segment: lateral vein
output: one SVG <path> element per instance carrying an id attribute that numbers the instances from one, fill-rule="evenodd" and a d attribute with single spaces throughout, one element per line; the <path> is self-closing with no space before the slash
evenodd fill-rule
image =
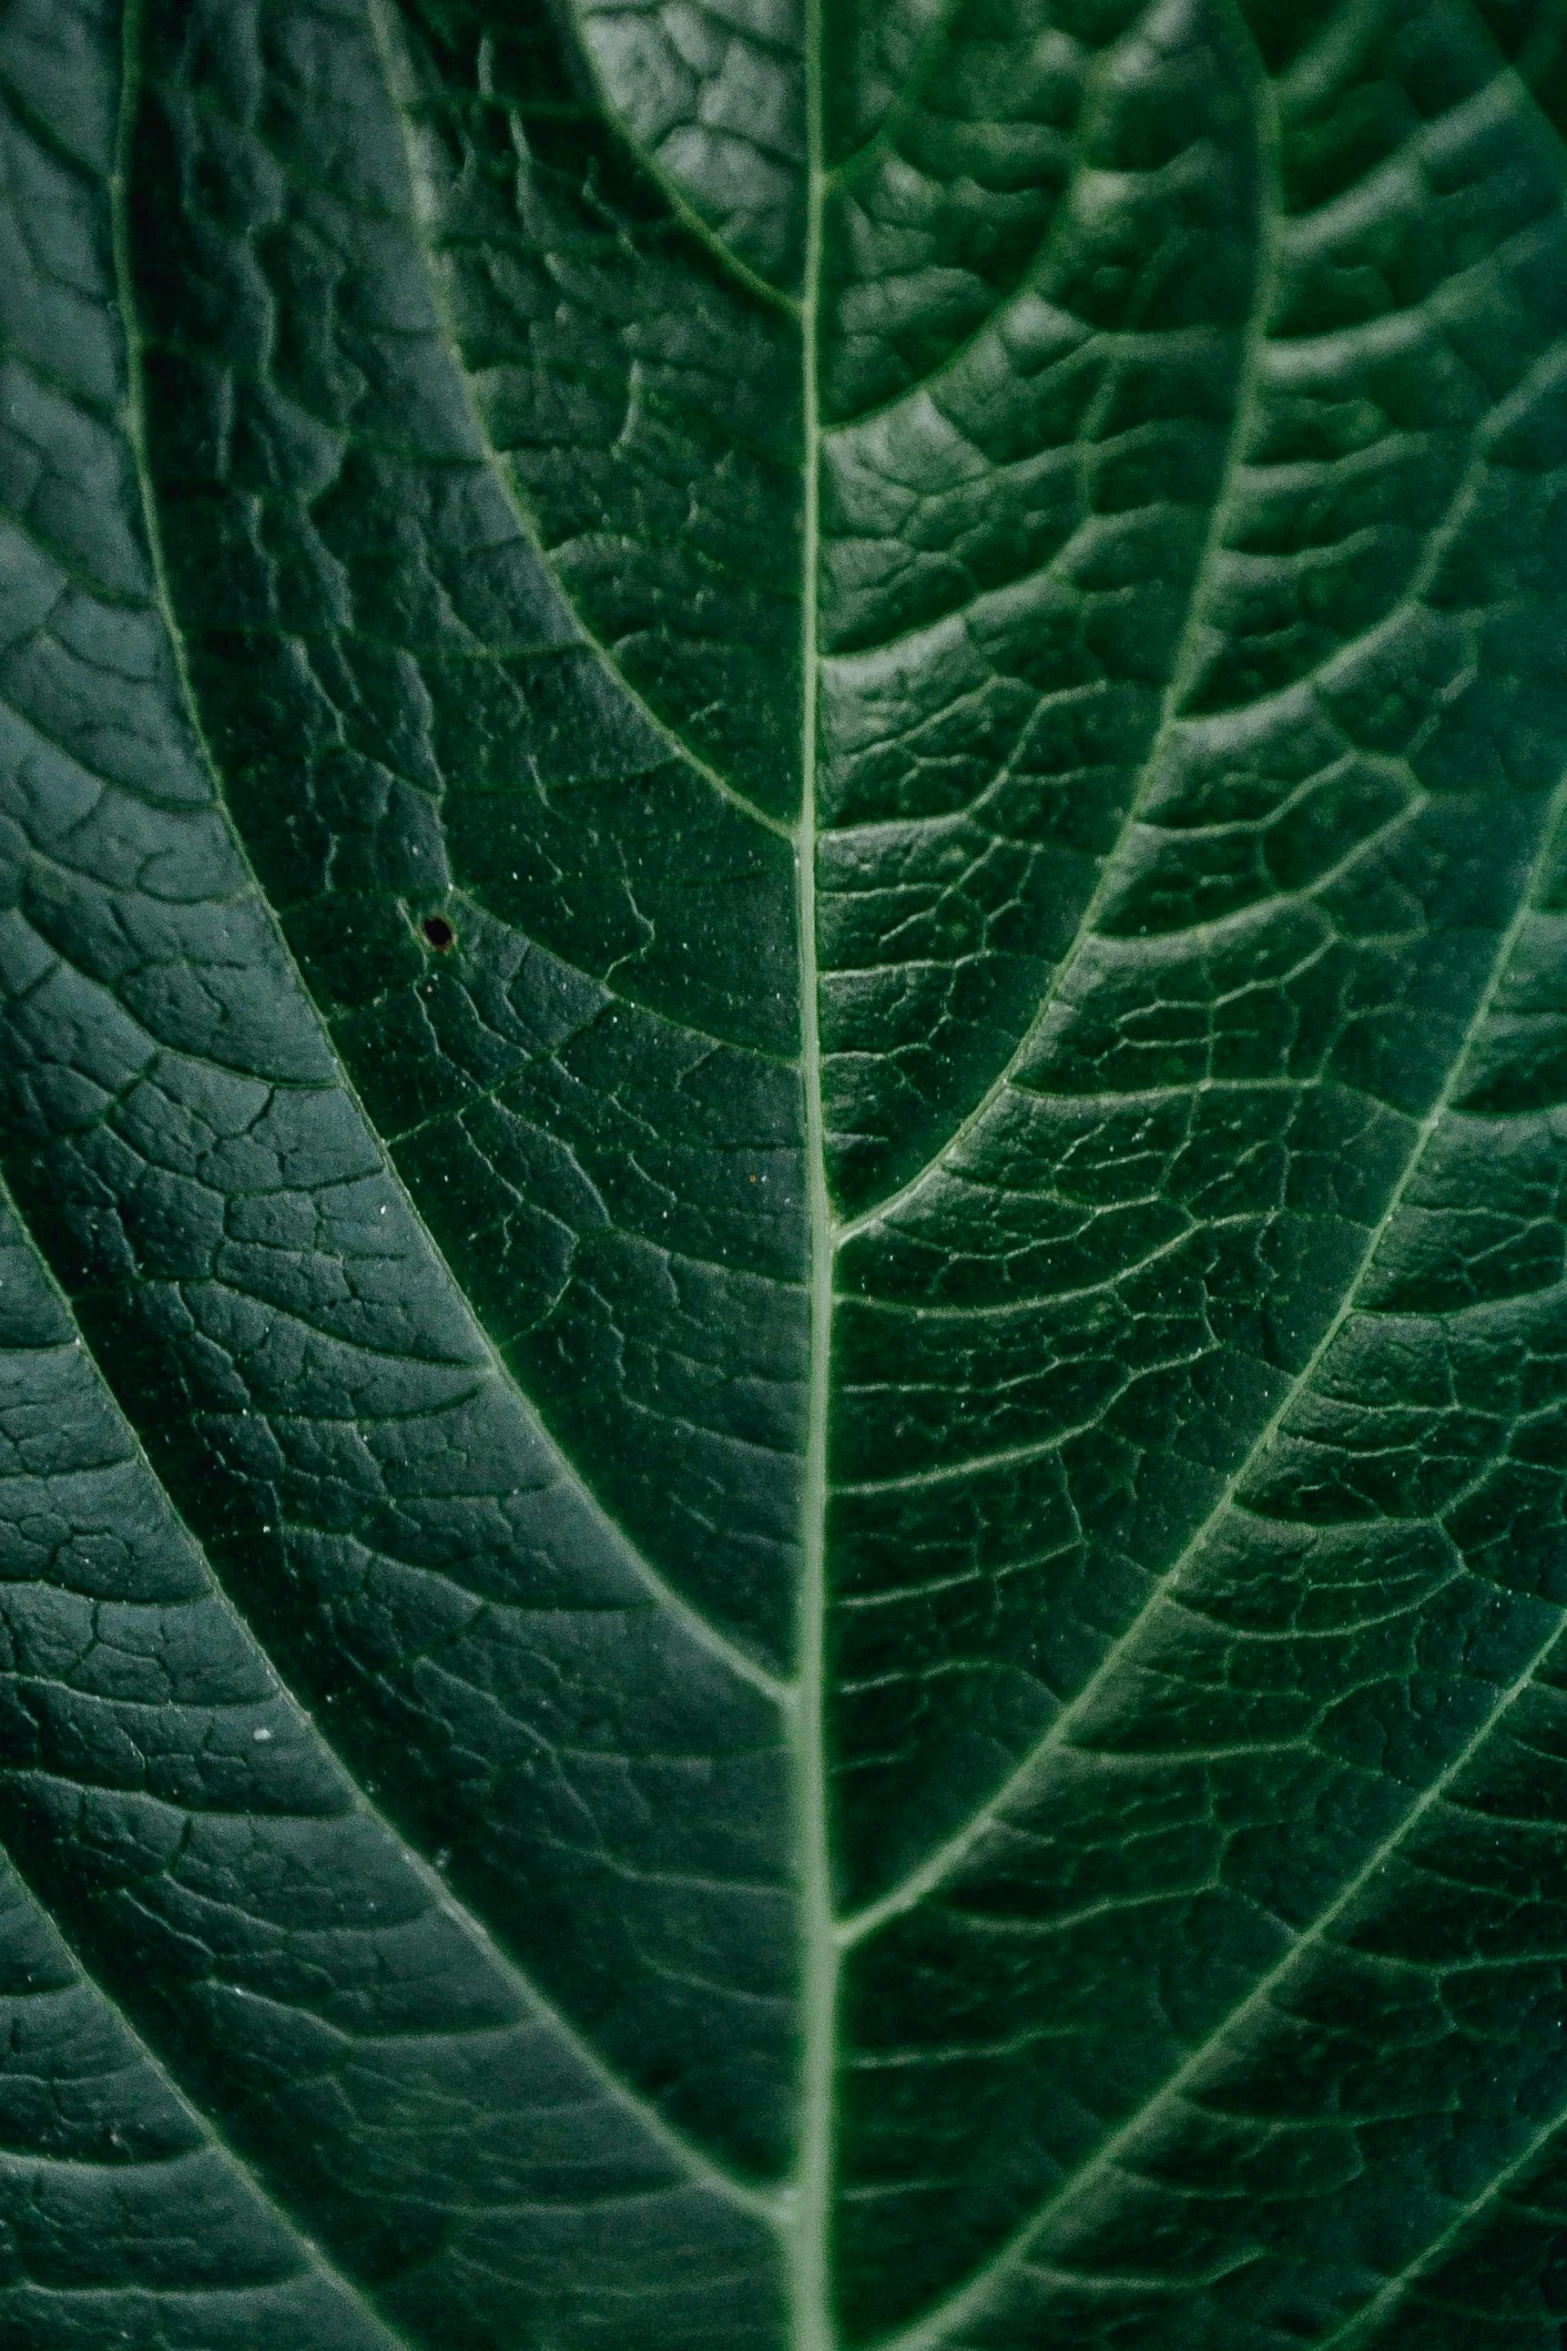
<path id="1" fill-rule="evenodd" d="M 976 1815 L 888 1893 L 841 1923 L 838 1934 L 847 1948 L 922 1900 L 950 1877 L 1015 1802 L 1047 1755 L 1071 1743 L 1072 1731 L 1138 1639 L 1153 1609 L 1170 1591 L 1233 1502 L 1257 1462 L 1266 1454 L 1291 1409 L 1306 1390 L 1352 1314 L 1383 1238 L 1390 1227 L 1463 1078 L 1471 1048 L 1490 1013 L 1523 927 L 1534 912 L 1534 896 L 1567 815 L 1567 779 L 1564 775 L 1552 798 L 1517 911 L 1499 940 L 1490 972 L 1443 1085 L 1420 1125 L 1401 1172 L 1378 1219 L 1370 1229 L 1358 1263 L 1337 1308 L 1298 1375 L 1287 1386 L 1275 1410 L 1226 1481 L 1215 1502 L 1124 1630 L 1106 1651 L 1095 1670 Z"/>
<path id="2" fill-rule="evenodd" d="M 719 796 L 751 821 L 783 840 L 791 837 L 788 826 L 752 802 L 723 773 L 692 748 L 651 706 L 631 683 L 606 645 L 590 630 L 559 577 L 535 523 L 522 502 L 481 415 L 456 340 L 436 290 L 427 240 L 416 224 L 409 231 L 425 265 L 433 314 L 439 321 L 476 441 L 517 525 L 568 611 L 585 647 L 592 652 L 650 730 L 670 746 L 672 753 Z M 366 13 L 411 188 L 414 169 L 404 107 L 398 95 L 395 40 L 388 24 L 384 0 L 365 0 Z M 701 234 L 698 216 L 687 205 L 682 216 L 687 227 Z M 773 300 L 787 306 L 787 299 L 773 291 Z M 704 240 L 711 246 L 716 242 L 707 232 Z"/>
<path id="3" fill-rule="evenodd" d="M 702 1647 L 785 1712 L 793 1705 L 793 1689 L 732 1640 L 671 1585 L 612 1516 L 548 1428 L 483 1324 L 467 1309 L 463 1290 L 366 1112 L 335 1043 L 318 1014 L 317 1025 L 336 1080 L 380 1152 L 383 1167 L 430 1254 L 465 1307 L 470 1324 L 495 1376 L 510 1394 L 542 1446 L 614 1540 L 618 1552 L 651 1594 Z M 111 182 L 114 269 L 127 346 L 128 391 L 124 426 L 134 462 L 159 615 L 169 643 L 188 717 L 237 857 L 266 916 L 278 949 L 305 1003 L 315 1004 L 288 940 L 274 918 L 245 843 L 230 814 L 221 771 L 204 728 L 191 681 L 183 633 L 175 615 L 152 484 L 141 383 L 142 343 L 130 264 L 125 171 L 126 155 Z"/>
<path id="4" fill-rule="evenodd" d="M 1120 2164 L 1120 2159 L 1166 2110 L 1178 2103 L 1223 2041 L 1246 2019 L 1260 2011 L 1304 1956 L 1316 1947 L 1464 1771 L 1567 1636 L 1567 1624 L 1558 1623 L 1461 1748 L 1393 1830 L 1371 1852 L 1328 1907 L 1289 1944 L 1273 1965 L 1197 2044 L 1156 2093 L 1110 2133 L 965 2284 L 913 2326 L 880 2342 L 874 2351 L 937 2351 L 953 2329 L 974 2314 L 995 2282 L 1025 2258 L 1028 2244 L 1049 2220 L 1080 2199 L 1094 2181 Z"/>
<path id="5" fill-rule="evenodd" d="M 111 246 L 118 301 L 126 339 L 127 391 L 123 424 L 137 479 L 143 526 L 159 609 L 189 720 L 237 855 L 273 928 L 273 936 L 305 1003 L 313 1001 L 258 883 L 248 852 L 227 811 L 221 774 L 202 726 L 183 640 L 173 609 L 151 477 L 142 386 L 142 342 L 131 270 L 127 202 L 130 147 L 141 86 L 140 51 L 143 0 L 127 0 L 123 29 L 122 85 L 114 164 L 109 183 Z M 356 1803 L 401 1848 L 449 1913 L 632 2117 L 660 2141 L 682 2170 L 727 2200 L 777 2226 L 778 2198 L 726 2172 L 623 2080 L 464 1906 L 404 1834 L 382 1815 L 316 1723 L 314 1733 L 337 1765 Z M 468 1318 L 498 1378 L 575 1489 L 615 1538 L 621 1555 L 653 1595 L 701 1645 L 788 1714 L 793 1694 L 672 1589 L 612 1519 L 552 1438 L 481 1324 Z M 385 1152 L 382 1164 L 434 1259 L 459 1297 L 463 1294 Z M 256 1636 L 213 1572 L 204 1548 L 176 1510 L 175 1515 L 220 1594 L 254 1643 Z M 374 1133 L 330 1036 L 322 1035 L 341 1086 L 373 1138 Z M 126 1417 L 127 1432 L 148 1475 L 157 1478 L 137 1432 Z M 98 1377 L 104 1377 L 73 1313 L 71 1324 Z M 0 1193 L 36 1251 L 29 1227 L 1 1184 Z M 283 1688 L 259 1642 L 255 1643 L 271 1677 Z M 39 1251 L 50 1286 L 60 1288 Z"/>
<path id="6" fill-rule="evenodd" d="M 667 2119 L 609 2064 L 569 2018 L 536 1986 L 531 1975 L 459 1898 L 423 1852 L 370 1796 L 317 1716 L 307 1716 L 308 1735 L 332 1761 L 344 1791 L 357 1811 L 395 1845 L 434 1901 L 456 1923 L 525 2008 L 549 2024 L 588 2071 L 666 2151 L 682 2170 L 718 2195 L 777 2226 L 780 2208 L 777 2194 L 756 2187 L 724 2169 Z M 154 1486 L 206 1579 L 210 1592 L 229 1610 L 270 1683 L 291 1708 L 303 1712 L 251 1626 L 217 1574 L 205 1546 L 159 1478 L 139 1431 L 114 1400 L 135 1464 Z M 115 1396 L 92 1346 L 5 1179 L 0 1174 L 0 1210 L 8 1211 L 69 1323 L 73 1345 L 111 1399 Z"/>

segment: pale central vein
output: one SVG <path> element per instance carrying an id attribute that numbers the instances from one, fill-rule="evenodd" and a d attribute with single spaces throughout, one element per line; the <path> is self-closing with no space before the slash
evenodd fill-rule
<path id="1" fill-rule="evenodd" d="M 816 935 L 817 748 L 819 663 L 820 422 L 818 380 L 823 201 L 821 0 L 806 0 L 807 217 L 802 312 L 802 426 L 804 467 L 801 634 L 801 810 L 797 841 L 797 909 L 809 1255 L 808 1404 L 803 1486 L 802 1566 L 796 1740 L 801 1901 L 800 2140 L 794 2195 L 791 2290 L 793 2351 L 834 2351 L 830 2252 L 835 2124 L 836 2009 L 840 1952 L 833 1907 L 826 1748 L 826 1524 L 835 1234 L 826 1173 Z"/>

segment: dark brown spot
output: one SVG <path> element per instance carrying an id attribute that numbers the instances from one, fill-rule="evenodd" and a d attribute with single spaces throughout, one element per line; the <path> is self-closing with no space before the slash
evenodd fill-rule
<path id="1" fill-rule="evenodd" d="M 445 953 L 456 944 L 456 933 L 451 923 L 444 917 L 438 914 L 431 914 L 423 920 L 421 927 L 424 938 L 429 946 L 438 952 Z"/>

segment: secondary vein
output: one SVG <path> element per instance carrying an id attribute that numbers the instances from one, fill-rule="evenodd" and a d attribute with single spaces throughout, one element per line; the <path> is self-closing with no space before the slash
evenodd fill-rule
<path id="1" fill-rule="evenodd" d="M 540 1988 L 528 1971 L 461 1900 L 428 1856 L 392 1820 L 363 1785 L 319 1716 L 305 1714 L 242 1610 L 232 1599 L 213 1565 L 210 1552 L 160 1478 L 137 1427 L 124 1412 L 91 1343 L 4 1176 L 0 1172 L 0 1215 L 8 1215 L 57 1301 L 69 1327 L 71 1345 L 111 1399 L 138 1470 L 157 1491 L 170 1520 L 189 1547 L 211 1594 L 229 1611 L 267 1680 L 304 1723 L 308 1739 L 328 1757 L 351 1806 L 393 1845 L 434 1902 L 481 1953 L 496 1978 L 510 1989 L 523 2011 L 546 2021 L 585 2069 L 688 2178 L 775 2228 L 781 2215 L 778 2195 L 727 2171 L 601 2056 L 592 2042 Z M 190 2109 L 221 2140 L 221 2129 L 175 2082 Z M 94 1982 L 119 2015 L 122 2006 L 93 1975 Z M 53 1927 L 66 1940 L 55 1909 L 46 1909 Z"/>
<path id="2" fill-rule="evenodd" d="M 261 905 L 267 904 L 243 840 L 229 815 L 218 765 L 202 725 L 169 586 L 149 460 L 142 383 L 143 350 L 131 268 L 128 199 L 130 143 L 141 90 L 140 55 L 142 0 L 128 0 L 124 21 L 121 116 L 109 189 L 111 245 L 117 303 L 126 342 L 127 388 L 123 425 L 137 480 L 144 534 L 158 607 L 187 715 L 238 859 Z M 573 2051 L 688 2176 L 726 2200 L 777 2226 L 777 2197 L 725 2170 L 609 2066 L 571 2020 L 542 1995 L 524 1968 L 455 1897 L 427 1860 L 378 1810 L 316 1723 L 315 1734 L 331 1754 L 360 1808 L 398 1842 L 447 1910 L 535 2010 L 550 2020 Z M 670 1587 L 609 1515 L 559 1448 L 482 1325 L 469 1318 L 492 1371 L 558 1460 L 564 1474 L 601 1518 L 640 1581 L 697 1642 L 789 1715 L 794 1695 Z M 458 1297 L 461 1289 L 387 1152 L 381 1160 L 415 1227 Z M 376 1135 L 329 1037 L 325 1040 L 334 1075 L 371 1137 Z M 194 1533 L 174 1511 L 219 1592 L 253 1640 L 248 1620 L 227 1594 Z M 275 922 L 272 929 L 280 954 L 306 1002 L 314 1004 L 286 940 Z M 137 1431 L 126 1416 L 127 1431 L 148 1474 L 156 1477 Z M 99 1376 L 103 1376 L 72 1314 L 72 1326 Z M 14 1208 L 19 1231 L 31 1231 Z"/>
<path id="3" fill-rule="evenodd" d="M 1163 2086 L 1102 2140 L 1093 2155 L 1034 2210 L 1001 2248 L 951 2296 L 912 2327 L 881 2342 L 876 2351 L 940 2351 L 955 2328 L 974 2316 L 995 2282 L 1026 2257 L 1028 2247 L 1047 2222 L 1079 2200 L 1093 2181 L 1121 2167 L 1138 2139 L 1194 2085 L 1222 2042 L 1241 2022 L 1266 2008 L 1292 1971 L 1323 1941 L 1427 1814 L 1450 1790 L 1563 1642 L 1567 1627 L 1558 1624 L 1500 1696 L 1471 1736 L 1395 1828 L 1372 1851 L 1315 1921 L 1292 1941 L 1250 1991 L 1192 2049 Z"/>
<path id="4" fill-rule="evenodd" d="M 1471 1048 L 1495 1002 L 1523 926 L 1534 911 L 1534 896 L 1567 814 L 1567 781 L 1564 777 L 1543 820 L 1536 856 L 1516 913 L 1499 940 L 1492 967 L 1446 1081 L 1421 1122 L 1400 1175 L 1367 1238 L 1358 1263 L 1337 1308 L 1298 1375 L 1287 1386 L 1274 1411 L 1227 1480 L 1214 1503 L 1134 1617 L 1075 1695 L 1070 1699 L 981 1810 L 887 1894 L 841 1923 L 840 1936 L 846 1947 L 861 1940 L 933 1892 L 956 1871 L 1022 1793 L 1048 1755 L 1071 1743 L 1072 1732 L 1142 1633 L 1159 1601 L 1171 1592 L 1184 1569 L 1200 1551 L 1317 1372 L 1352 1314 L 1380 1247 L 1465 1076 Z"/>
<path id="5" fill-rule="evenodd" d="M 338 2267 L 271 2193 L 259 2171 L 205 2108 L 197 2106 L 144 2038 L 125 2009 L 87 1961 L 78 1943 L 65 1931 L 55 1911 L 44 1905 L 30 1878 L 7 1849 L 0 1857 L 43 1908 L 51 1929 L 81 1981 L 100 1998 L 142 2063 L 164 2084 L 197 2129 L 208 2147 L 220 2154 L 242 2181 L 246 2190 L 278 2226 L 297 2253 L 299 2267 L 295 2275 L 311 2272 L 334 2293 L 341 2295 L 384 2340 L 390 2351 L 414 2351 L 413 2339 L 389 2319 L 369 2295 L 346 2271 Z M 128 21 L 136 12 L 135 0 L 126 9 Z"/>
<path id="6" fill-rule="evenodd" d="M 1265 183 L 1260 195 L 1257 269 L 1235 391 L 1233 418 L 1227 449 L 1154 733 L 1091 894 L 1034 1013 L 1011 1056 L 947 1141 L 893 1192 L 839 1227 L 839 1248 L 866 1231 L 882 1225 L 926 1191 L 943 1170 L 951 1167 L 967 1139 L 977 1130 L 1025 1064 L 1062 990 L 1094 935 L 1099 918 L 1120 880 L 1120 853 L 1134 835 L 1163 768 L 1165 755 L 1200 652 L 1215 571 L 1223 554 L 1247 451 L 1278 266 L 1278 223 L 1282 208 L 1275 188 Z M 1258 141 L 1259 159 L 1265 172 L 1275 163 L 1277 140 L 1271 122 L 1271 90 L 1264 84 L 1258 94 L 1267 110 Z"/>

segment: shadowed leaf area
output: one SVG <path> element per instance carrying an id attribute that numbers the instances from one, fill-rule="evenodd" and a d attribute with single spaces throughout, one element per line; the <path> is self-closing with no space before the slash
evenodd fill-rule
<path id="1" fill-rule="evenodd" d="M 1560 2351 L 1567 2277 L 1567 0 L 0 0 L 0 2351 Z"/>

